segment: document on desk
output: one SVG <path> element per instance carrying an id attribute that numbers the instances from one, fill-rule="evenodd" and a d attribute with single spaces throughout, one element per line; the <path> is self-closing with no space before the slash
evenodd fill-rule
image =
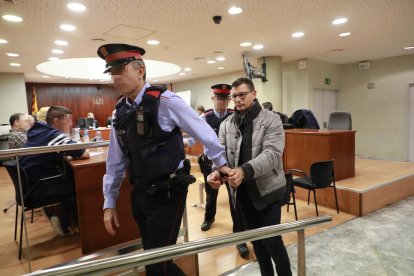
<path id="1" fill-rule="evenodd" d="M 103 152 L 90 152 L 90 157 L 96 156 L 105 153 Z"/>

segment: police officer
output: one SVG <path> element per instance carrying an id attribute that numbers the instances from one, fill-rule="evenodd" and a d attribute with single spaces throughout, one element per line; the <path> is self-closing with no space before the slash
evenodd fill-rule
<path id="1" fill-rule="evenodd" d="M 213 90 L 214 95 L 212 99 L 215 108 L 208 110 L 201 116 L 213 129 L 218 136 L 218 134 L 221 122 L 234 112 L 233 110 L 228 108 L 231 86 L 227 84 L 216 84 L 211 87 Z M 211 161 L 203 154 L 199 159 L 200 168 L 204 176 L 205 183 L 206 201 L 204 221 L 201 226 L 201 231 L 208 231 L 215 219 L 218 191 L 218 190 L 211 187 L 207 182 L 207 176 L 212 172 Z M 232 199 L 229 191 L 229 200 L 232 220 L 233 222 L 233 233 L 246 230 L 241 214 L 239 207 L 233 208 Z M 240 256 L 244 257 L 248 256 L 249 252 L 248 246 L 244 243 L 237 245 L 237 248 Z M 228 185 L 225 186 L 229 189 Z"/>
<path id="2" fill-rule="evenodd" d="M 152 87 L 145 81 L 146 75 L 146 68 L 142 56 L 146 53 L 143 48 L 125 44 L 107 44 L 100 47 L 97 52 L 99 56 L 106 61 L 107 70 L 113 77 L 115 89 L 123 96 L 116 105 L 106 166 L 106 173 L 103 179 L 104 207 L 104 221 L 107 232 L 114 236 L 116 232 L 116 228 L 121 226 L 117 215 L 116 202 L 128 163 L 130 181 L 133 186 L 131 197 L 131 203 L 133 215 L 140 229 L 144 250 L 175 244 L 176 242 L 186 202 L 188 184 L 196 180 L 189 173 L 189 163 L 185 161 L 184 147 L 180 128 L 202 142 L 206 147 L 206 153 L 223 174 L 227 174 L 230 170 L 223 156 L 224 147 L 219 143 L 216 133 L 183 100 L 171 91 L 158 87 Z M 146 266 L 146 275 L 184 275 L 180 268 L 170 260 L 160 263 Z"/>

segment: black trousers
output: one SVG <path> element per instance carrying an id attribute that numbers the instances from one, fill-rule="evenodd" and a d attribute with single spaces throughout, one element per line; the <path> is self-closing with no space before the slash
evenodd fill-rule
<path id="1" fill-rule="evenodd" d="M 257 240 L 252 242 L 255 254 L 258 262 L 261 273 L 262 276 L 274 275 L 272 260 L 274 261 L 277 274 L 281 276 L 288 276 L 292 275 L 290 265 L 290 261 L 281 236 L 272 237 L 261 240 Z M 245 188 L 246 183 L 238 187 L 238 191 L 237 199 L 240 204 L 245 222 L 248 229 L 254 229 L 262 227 L 280 224 L 281 218 L 281 207 L 278 202 L 272 204 L 261 210 L 257 210 L 253 205 Z"/>
<path id="2" fill-rule="evenodd" d="M 159 191 L 153 195 L 148 194 L 146 190 L 135 185 L 131 195 L 131 202 L 133 215 L 140 229 L 143 246 L 144 250 L 176 244 L 179 230 L 181 223 L 184 210 L 186 204 L 187 186 L 174 190 L 163 190 Z M 155 276 L 166 275 L 170 276 L 181 275 L 185 275 L 179 267 L 170 260 L 146 266 L 146 276 Z"/>

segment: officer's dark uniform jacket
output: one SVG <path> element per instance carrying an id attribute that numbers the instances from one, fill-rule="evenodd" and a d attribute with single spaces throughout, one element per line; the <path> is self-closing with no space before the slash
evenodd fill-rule
<path id="1" fill-rule="evenodd" d="M 218 135 L 221 122 L 223 121 L 230 115 L 235 111 L 231 109 L 227 109 L 227 114 L 221 118 L 218 118 L 215 114 L 213 109 L 208 109 L 210 110 L 205 111 L 205 116 L 206 121 L 213 129 L 216 133 Z"/>
<path id="2" fill-rule="evenodd" d="M 121 98 L 116 105 L 116 115 L 113 124 L 122 147 L 129 160 L 129 173 L 131 184 L 139 186 L 146 189 L 155 183 L 163 183 L 168 185 L 168 181 L 172 175 L 176 173 L 180 163 L 185 157 L 182 135 L 180 129 L 177 127 L 170 132 L 162 130 L 158 122 L 158 107 L 161 95 L 166 89 L 159 87 L 149 87 L 145 91 L 140 105 L 132 106 L 126 102 L 126 97 Z"/>

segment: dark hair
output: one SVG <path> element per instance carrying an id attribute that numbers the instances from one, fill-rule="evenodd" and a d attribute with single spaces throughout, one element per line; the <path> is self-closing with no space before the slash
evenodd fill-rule
<path id="1" fill-rule="evenodd" d="M 267 110 L 273 111 L 273 107 L 271 102 L 265 102 L 263 103 L 262 104 L 262 105 L 264 109 L 269 109 Z"/>
<path id="2" fill-rule="evenodd" d="M 198 107 L 197 105 L 197 110 L 199 110 L 203 112 L 204 114 L 205 110 L 205 109 L 203 105 L 199 105 Z"/>
<path id="3" fill-rule="evenodd" d="M 247 85 L 249 90 L 251 91 L 255 90 L 254 84 L 253 84 L 252 80 L 251 80 L 247 78 L 243 77 L 241 78 L 240 78 L 236 80 L 232 83 L 232 87 L 235 88 L 243 84 L 245 84 Z"/>
<path id="4" fill-rule="evenodd" d="M 69 109 L 65 107 L 61 106 L 51 106 L 48 110 L 46 116 L 46 121 L 48 124 L 52 124 L 54 118 L 62 119 L 66 114 L 72 114 L 72 111 Z"/>
<path id="5" fill-rule="evenodd" d="M 11 115 L 9 121 L 11 126 L 13 126 L 15 122 L 15 121 L 19 120 L 21 115 L 25 115 L 22 113 L 15 113 Z"/>

